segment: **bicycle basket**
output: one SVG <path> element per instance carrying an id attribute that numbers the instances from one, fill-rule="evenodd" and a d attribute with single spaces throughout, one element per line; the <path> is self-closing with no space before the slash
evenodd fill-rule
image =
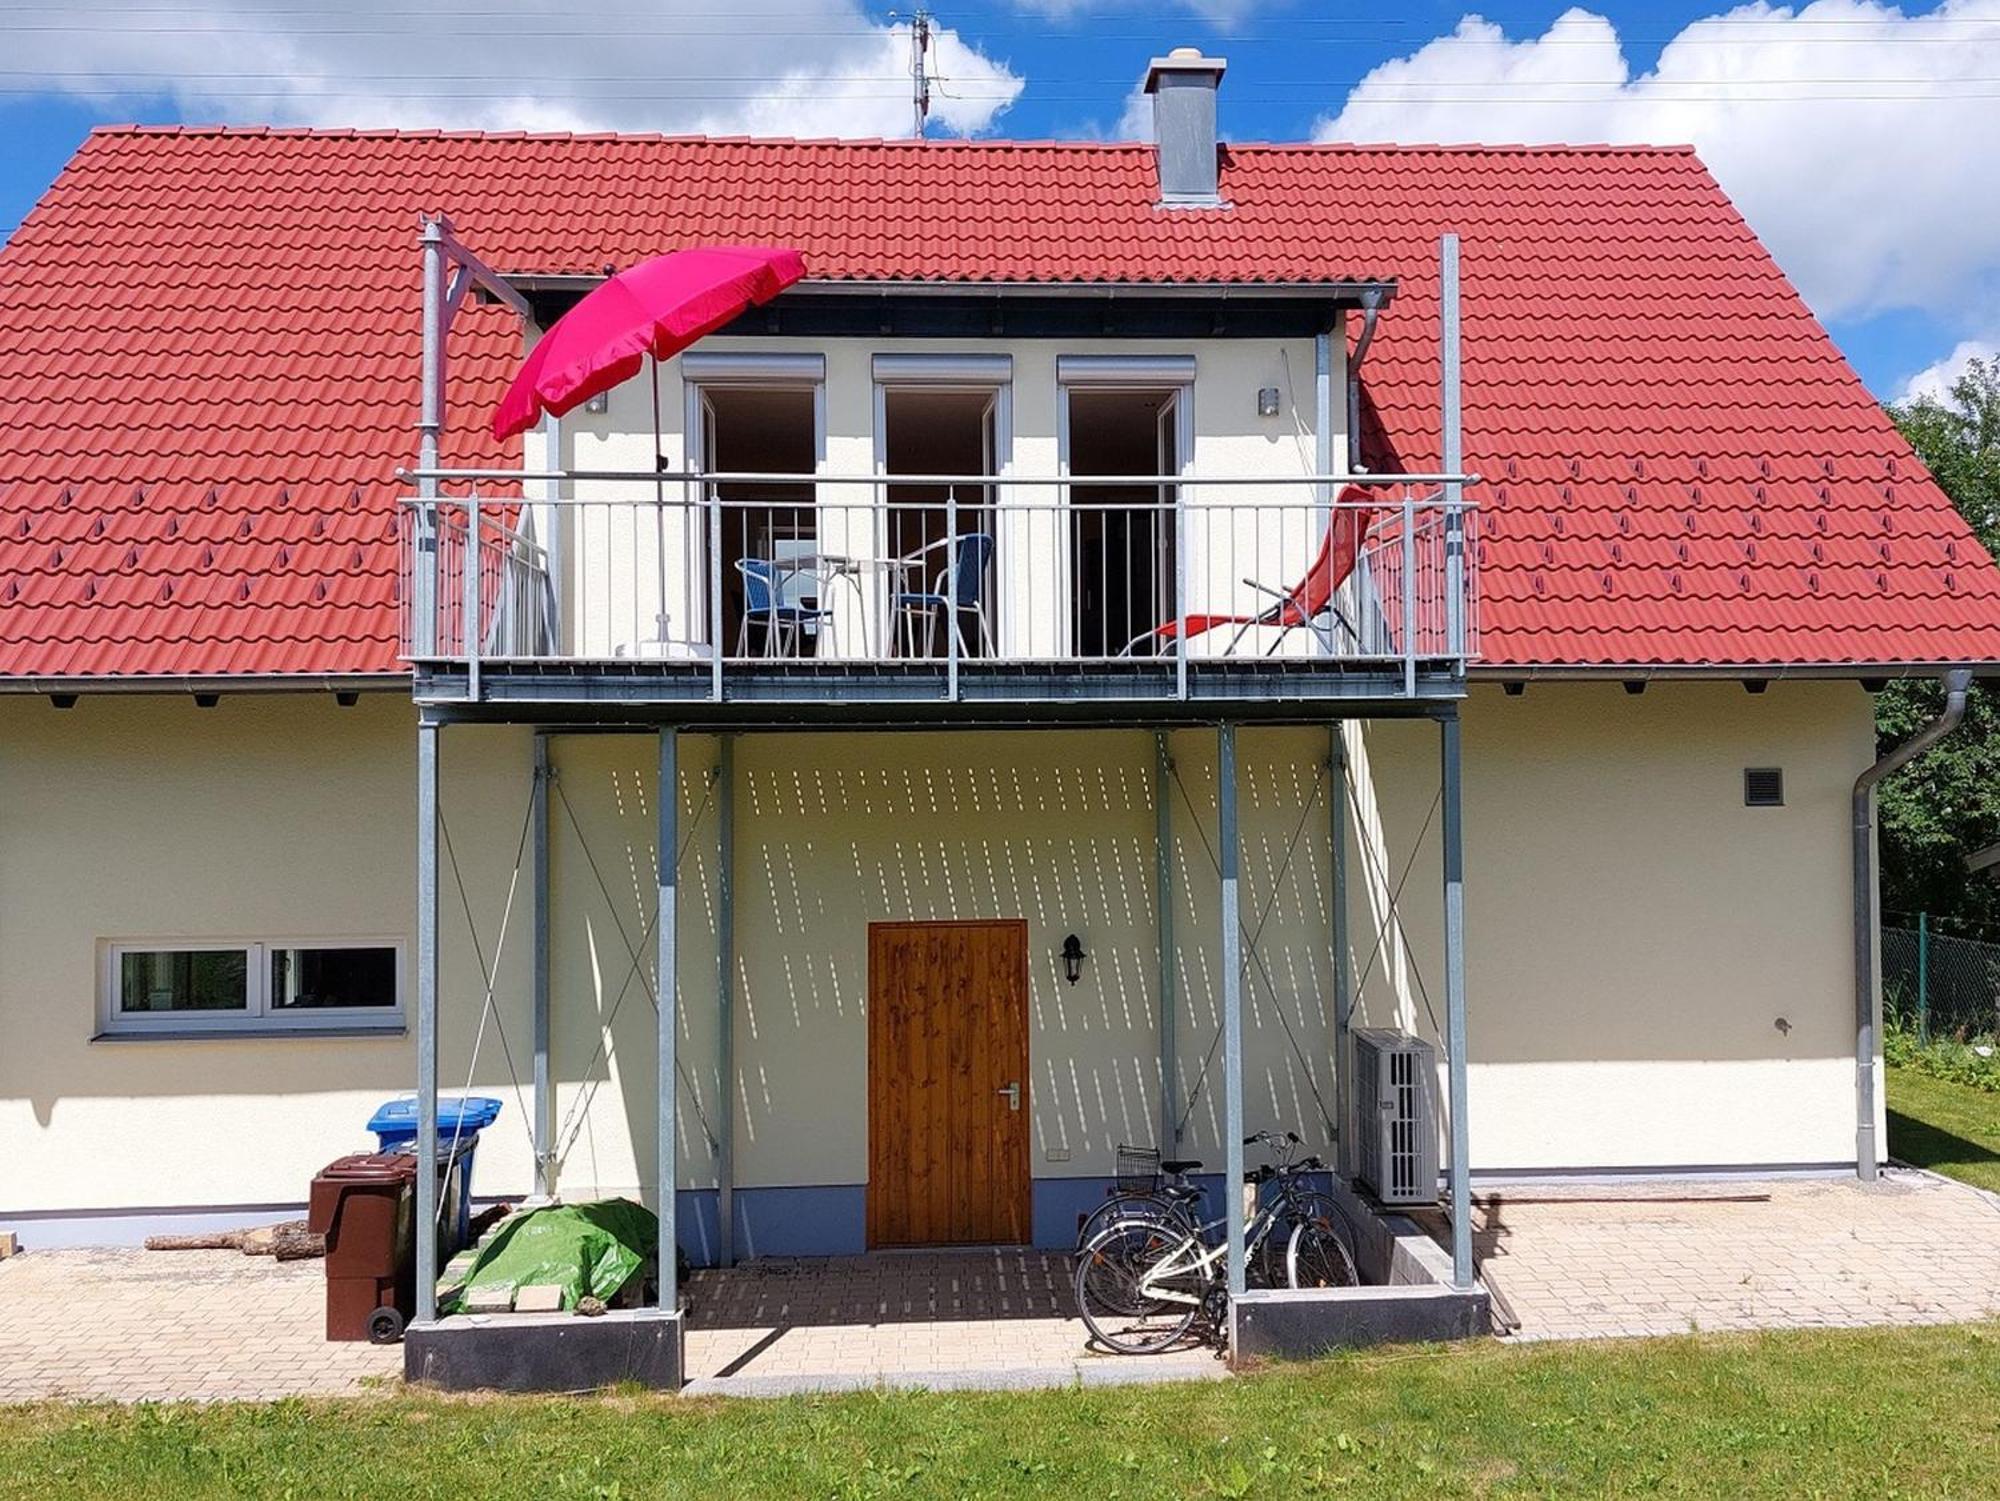
<path id="1" fill-rule="evenodd" d="M 1118 1189 L 1130 1191 L 1149 1191 L 1159 1186 L 1161 1153 L 1156 1149 L 1119 1145 L 1116 1156 L 1116 1175 Z"/>

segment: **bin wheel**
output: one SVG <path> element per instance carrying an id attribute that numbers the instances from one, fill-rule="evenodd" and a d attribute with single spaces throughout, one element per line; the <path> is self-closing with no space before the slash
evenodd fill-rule
<path id="1" fill-rule="evenodd" d="M 376 1309 L 370 1316 L 368 1323 L 368 1336 L 371 1343 L 381 1345 L 397 1343 L 402 1339 L 405 1325 L 403 1314 L 393 1306 L 383 1306 Z"/>

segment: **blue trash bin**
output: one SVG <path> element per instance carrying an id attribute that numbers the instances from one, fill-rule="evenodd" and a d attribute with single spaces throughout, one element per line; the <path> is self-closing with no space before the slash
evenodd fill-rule
<path id="1" fill-rule="evenodd" d="M 470 1242 L 471 1196 L 474 1155 L 480 1132 L 496 1120 L 503 1102 L 489 1097 L 441 1097 L 438 1102 L 438 1147 L 440 1163 L 450 1161 L 449 1177 L 440 1187 L 457 1206 L 454 1218 L 446 1224 L 447 1243 L 442 1254 L 448 1257 Z M 417 1100 L 412 1095 L 384 1103 L 369 1120 L 366 1127 L 378 1137 L 378 1151 L 414 1153 L 417 1135 Z"/>

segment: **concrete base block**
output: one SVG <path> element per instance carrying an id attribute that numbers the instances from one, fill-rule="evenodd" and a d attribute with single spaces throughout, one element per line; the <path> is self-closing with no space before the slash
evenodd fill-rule
<path id="1" fill-rule="evenodd" d="M 1474 1338 L 1491 1332 L 1490 1299 L 1483 1287 L 1461 1292 L 1448 1287 L 1405 1285 L 1300 1291 L 1282 1290 L 1250 1290 L 1234 1302 L 1235 1340 L 1233 1350 L 1237 1359 L 1260 1357 L 1311 1358 L 1335 1350 L 1390 1342 L 1433 1342 Z"/>
<path id="2" fill-rule="evenodd" d="M 452 1391 L 582 1392 L 631 1381 L 658 1390 L 678 1391 L 684 1383 L 684 1316 L 655 1309 L 633 1309 L 584 1318 L 571 1313 L 459 1315 L 409 1326 L 404 1339 L 406 1380 Z"/>

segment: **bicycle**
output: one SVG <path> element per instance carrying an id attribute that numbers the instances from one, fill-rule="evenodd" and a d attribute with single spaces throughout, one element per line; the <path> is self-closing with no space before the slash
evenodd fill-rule
<path id="1" fill-rule="evenodd" d="M 1199 1159 L 1162 1160 L 1155 1148 L 1118 1147 L 1116 1181 L 1103 1202 L 1080 1220 L 1074 1248 L 1078 1255 L 1095 1236 L 1116 1220 L 1151 1213 L 1180 1219 L 1191 1232 L 1201 1229 L 1200 1205 L 1206 1193 L 1191 1177 L 1204 1165 Z M 1284 1198 L 1294 1219 L 1325 1218 L 1346 1243 L 1351 1257 L 1358 1245 L 1352 1221 L 1335 1198 L 1313 1187 L 1293 1181 L 1295 1175 L 1326 1171 L 1326 1164 L 1316 1156 L 1299 1158 L 1292 1155 L 1304 1143 L 1297 1133 L 1262 1131 L 1245 1139 L 1245 1146 L 1265 1145 L 1280 1157 L 1276 1172 L 1282 1176 Z"/>
<path id="2" fill-rule="evenodd" d="M 1184 1214 L 1133 1209 L 1098 1231 L 1079 1254 L 1075 1282 L 1076 1303 L 1092 1337 L 1107 1348 L 1125 1354 L 1157 1353 L 1180 1342 L 1203 1314 L 1219 1330 L 1226 1307 L 1226 1219 L 1193 1226 Z M 1264 1284 L 1306 1288 L 1358 1285 L 1360 1279 L 1351 1251 L 1336 1227 L 1335 1215 L 1345 1219 L 1334 1200 L 1300 1181 L 1318 1166 L 1316 1158 L 1294 1159 L 1297 1134 L 1261 1132 L 1245 1141 L 1275 1147 L 1281 1161 L 1245 1175 L 1246 1183 L 1275 1191 L 1261 1195 L 1245 1229 L 1246 1263 Z"/>
<path id="3" fill-rule="evenodd" d="M 1121 1145 L 1117 1150 L 1117 1170 L 1114 1186 L 1107 1190 L 1106 1200 L 1080 1219 L 1074 1250 L 1080 1253 L 1086 1244 L 1113 1221 L 1143 1213 L 1156 1213 L 1183 1218 L 1191 1230 L 1200 1226 L 1199 1207 L 1205 1191 L 1190 1177 L 1204 1165 L 1197 1159 L 1162 1159 L 1156 1149 Z"/>

